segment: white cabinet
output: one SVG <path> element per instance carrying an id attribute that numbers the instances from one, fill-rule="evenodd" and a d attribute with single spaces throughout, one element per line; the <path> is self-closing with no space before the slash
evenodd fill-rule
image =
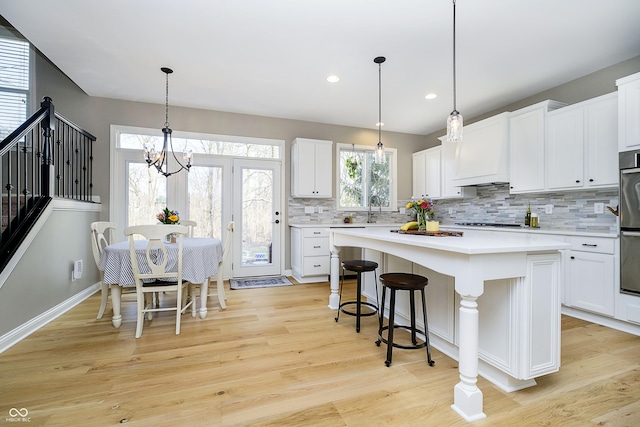
<path id="1" fill-rule="evenodd" d="M 456 147 L 456 143 L 445 141 L 445 137 L 441 137 L 442 145 L 428 149 L 413 153 L 413 187 L 412 196 L 419 197 L 425 196 L 434 199 L 446 199 L 468 197 L 472 197 L 476 195 L 476 189 L 469 187 L 460 187 L 453 184 L 454 162 Z"/>
<path id="2" fill-rule="evenodd" d="M 640 148 L 640 73 L 637 73 L 615 81 L 618 88 L 618 107 L 619 111 L 618 120 L 618 151 L 622 152 Z"/>
<path id="3" fill-rule="evenodd" d="M 579 237 L 571 236 L 566 239 L 572 245 L 567 254 L 566 285 L 565 304 L 572 307 L 590 311 L 603 315 L 611 316 L 615 314 L 616 273 L 615 239 L 592 237 Z"/>
<path id="4" fill-rule="evenodd" d="M 322 282 L 327 281 L 330 273 L 330 261 L 329 232 L 329 228 L 309 228 L 291 227 L 291 265 L 293 277 L 300 283 L 305 283 Z"/>
<path id="5" fill-rule="evenodd" d="M 481 121 L 465 126 L 463 139 L 457 142 L 453 185 L 466 186 L 509 181 L 509 149 L 508 145 L 509 129 L 509 113 L 505 112 Z"/>
<path id="6" fill-rule="evenodd" d="M 510 193 L 522 193 L 540 191 L 545 189 L 545 125 L 546 113 L 566 105 L 557 101 L 547 100 L 511 113 L 509 121 Z"/>
<path id="7" fill-rule="evenodd" d="M 291 149 L 291 197 L 320 198 L 330 198 L 332 195 L 333 170 L 332 155 L 332 141 L 297 138 L 293 142 Z"/>
<path id="8" fill-rule="evenodd" d="M 547 183 L 546 188 L 550 190 L 617 187 L 618 183 L 617 124 L 617 93 L 608 94 L 547 113 L 546 170 Z"/>

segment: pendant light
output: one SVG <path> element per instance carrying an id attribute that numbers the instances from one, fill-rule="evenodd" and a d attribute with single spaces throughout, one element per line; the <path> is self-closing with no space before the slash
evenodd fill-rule
<path id="1" fill-rule="evenodd" d="M 149 167 L 154 166 L 159 173 L 167 177 L 183 170 L 189 171 L 191 166 L 192 154 L 191 149 L 183 154 L 183 161 L 187 164 L 181 164 L 173 150 L 171 133 L 172 134 L 168 118 L 168 80 L 169 74 L 173 73 L 172 69 L 163 66 L 160 70 L 166 74 L 165 122 L 162 130 L 164 137 L 162 150 L 157 152 L 153 143 L 146 143 L 144 149 L 144 156 Z M 179 166 L 179 168 L 172 172 L 169 172 L 168 155 L 169 157 L 169 148 L 171 154 Z"/>
<path id="2" fill-rule="evenodd" d="M 463 134 L 463 118 L 456 108 L 456 36 L 455 23 L 456 21 L 455 16 L 456 0 L 453 0 L 453 110 L 447 120 L 447 141 L 457 141 L 462 140 Z"/>
<path id="3" fill-rule="evenodd" d="M 374 62 L 378 64 L 379 68 L 379 116 L 377 125 L 378 127 L 378 143 L 376 147 L 375 152 L 374 161 L 377 163 L 384 163 L 386 160 L 386 158 L 383 144 L 381 140 L 381 128 L 383 124 L 381 118 L 381 64 L 386 61 L 385 57 L 380 56 L 375 58 Z"/>

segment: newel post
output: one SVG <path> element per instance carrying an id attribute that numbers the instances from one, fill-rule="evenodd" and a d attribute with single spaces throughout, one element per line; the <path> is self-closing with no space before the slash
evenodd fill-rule
<path id="1" fill-rule="evenodd" d="M 41 174 L 42 196 L 49 197 L 53 195 L 54 193 L 53 183 L 54 165 L 52 146 L 52 138 L 55 132 L 55 112 L 51 97 L 44 97 L 41 103 L 41 107 L 48 109 L 48 113 L 42 121 L 41 125 L 43 134 L 42 157 Z"/>

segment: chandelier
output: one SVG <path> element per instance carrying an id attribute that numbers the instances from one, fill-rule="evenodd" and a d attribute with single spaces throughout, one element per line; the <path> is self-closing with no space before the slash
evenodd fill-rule
<path id="1" fill-rule="evenodd" d="M 453 0 L 453 110 L 450 114 L 447 120 L 447 141 L 452 142 L 462 140 L 463 134 L 463 118 L 456 108 L 456 37 L 455 14 L 456 0 Z"/>
<path id="2" fill-rule="evenodd" d="M 166 177 L 186 169 L 188 173 L 191 166 L 192 154 L 191 150 L 184 152 L 183 157 L 184 164 L 180 162 L 173 149 L 172 140 L 172 130 L 169 126 L 168 113 L 168 82 L 169 74 L 173 73 L 172 69 L 163 66 L 160 70 L 166 74 L 165 122 L 162 131 L 164 136 L 163 141 L 163 146 L 161 151 L 156 151 L 154 143 L 146 143 L 144 147 L 144 157 L 149 167 L 154 166 L 158 172 Z M 179 167 L 170 173 L 169 169 L 169 150 L 171 155 Z"/>
<path id="3" fill-rule="evenodd" d="M 379 68 L 379 116 L 377 125 L 378 127 L 378 143 L 375 150 L 374 161 L 377 163 L 384 163 L 386 158 L 383 144 L 381 140 L 381 128 L 383 124 L 381 118 L 381 64 L 386 61 L 385 57 L 382 56 L 374 58 L 374 62 L 378 64 Z"/>

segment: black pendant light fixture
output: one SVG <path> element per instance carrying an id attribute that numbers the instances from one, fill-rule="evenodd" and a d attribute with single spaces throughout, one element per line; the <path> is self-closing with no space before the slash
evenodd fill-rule
<path id="1" fill-rule="evenodd" d="M 379 116 L 377 125 L 378 127 L 378 132 L 379 140 L 375 150 L 374 162 L 378 163 L 384 163 L 386 160 L 386 158 L 383 144 L 381 140 L 381 128 L 383 124 L 381 118 L 381 64 L 386 61 L 386 57 L 379 56 L 374 59 L 374 61 L 379 67 Z"/>
<path id="2" fill-rule="evenodd" d="M 450 114 L 447 120 L 447 141 L 458 141 L 462 139 L 463 135 L 463 118 L 456 108 L 456 28 L 455 24 L 456 20 L 456 16 L 455 12 L 456 8 L 456 0 L 453 0 L 453 101 L 453 110 Z"/>
<path id="3" fill-rule="evenodd" d="M 183 158 L 184 164 L 179 161 L 173 150 L 171 130 L 168 118 L 168 82 L 169 74 L 173 73 L 172 69 L 163 66 L 160 70 L 166 74 L 166 87 L 165 122 L 162 130 L 164 137 L 162 150 L 157 152 L 154 145 L 150 143 L 145 144 L 144 151 L 144 156 L 149 168 L 154 165 L 159 173 L 167 177 L 183 170 L 189 171 L 191 166 L 192 154 L 191 150 L 184 153 Z M 169 149 L 179 168 L 174 171 L 170 172 L 168 159 Z"/>

